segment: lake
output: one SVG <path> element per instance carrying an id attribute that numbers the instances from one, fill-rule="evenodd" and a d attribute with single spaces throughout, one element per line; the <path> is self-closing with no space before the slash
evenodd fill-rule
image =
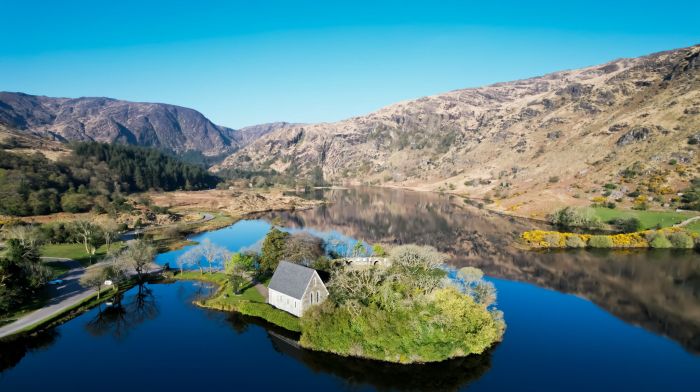
<path id="1" fill-rule="evenodd" d="M 399 190 L 360 188 L 325 192 L 331 203 L 311 210 L 261 214 L 226 228 L 194 236 L 193 240 L 209 239 L 232 250 L 255 249 L 273 222 L 290 231 L 307 230 L 340 247 L 358 240 L 395 244 L 409 243 L 430 244 L 451 255 L 450 264 L 456 267 L 471 265 L 483 269 L 498 290 L 498 307 L 503 310 L 508 327 L 503 342 L 482 355 L 426 366 L 402 366 L 338 357 L 298 349 L 288 343 L 289 335 L 258 320 L 194 307 L 191 299 L 209 294 L 211 287 L 190 281 L 133 288 L 124 295 L 124 311 L 116 314 L 106 308 L 97 308 L 38 336 L 0 345 L 0 391 L 33 391 L 48 387 L 61 390 L 178 390 L 212 388 L 235 390 L 253 388 L 295 390 L 531 390 L 535 391 L 634 390 L 678 390 L 695 388 L 700 368 L 700 254 L 692 252 L 653 251 L 563 252 L 535 252 L 519 250 L 512 243 L 519 233 L 539 224 L 482 211 L 465 203 L 460 198 Z M 172 265 L 182 250 L 159 255 L 156 262 Z"/>

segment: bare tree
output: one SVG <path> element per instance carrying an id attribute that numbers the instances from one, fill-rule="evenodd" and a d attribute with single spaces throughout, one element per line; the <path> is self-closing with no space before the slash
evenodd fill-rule
<path id="1" fill-rule="evenodd" d="M 119 258 L 120 262 L 127 268 L 136 272 L 138 280 L 142 282 L 143 275 L 146 270 L 153 260 L 155 256 L 155 249 L 151 244 L 144 240 L 135 240 L 130 242 L 126 248 L 120 253 Z"/>
<path id="2" fill-rule="evenodd" d="M 192 247 L 177 258 L 176 262 L 181 274 L 185 268 L 189 266 L 197 266 L 200 270 L 200 274 L 203 274 L 202 263 L 201 265 L 202 256 L 199 247 Z"/>
<path id="3" fill-rule="evenodd" d="M 16 225 L 12 225 L 4 229 L 4 233 L 3 237 L 6 239 L 14 239 L 18 240 L 21 245 L 30 248 L 37 248 L 42 241 L 42 237 L 38 227 L 34 226 Z"/>
<path id="4" fill-rule="evenodd" d="M 90 257 L 91 261 L 96 252 L 98 247 L 103 244 L 103 236 L 100 227 L 88 221 L 83 220 L 79 220 L 72 223 L 73 232 L 76 237 L 77 242 L 81 243 L 84 245 L 86 252 Z"/>
<path id="5" fill-rule="evenodd" d="M 97 295 L 98 301 L 100 298 L 100 290 L 104 283 L 105 279 L 105 271 L 104 267 L 99 266 L 95 266 L 87 269 L 82 275 L 79 280 L 80 285 L 87 288 L 93 288 L 97 291 Z"/>
<path id="6" fill-rule="evenodd" d="M 110 253 L 111 247 L 114 241 L 117 239 L 120 232 L 120 225 L 113 219 L 108 219 L 100 225 L 102 231 L 107 253 Z"/>
<path id="7" fill-rule="evenodd" d="M 230 252 L 226 249 L 217 245 L 213 244 L 210 240 L 206 239 L 198 246 L 201 256 L 209 263 L 209 272 L 212 273 L 213 271 L 213 264 L 216 263 L 224 264 L 224 262 L 230 258 Z"/>
<path id="8" fill-rule="evenodd" d="M 284 258 L 289 261 L 307 266 L 311 265 L 312 262 L 324 255 L 324 247 L 323 240 L 307 233 L 302 232 L 293 234 L 286 239 L 284 247 Z"/>

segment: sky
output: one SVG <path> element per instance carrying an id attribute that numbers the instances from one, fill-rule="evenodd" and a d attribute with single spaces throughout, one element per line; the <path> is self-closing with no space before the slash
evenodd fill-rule
<path id="1" fill-rule="evenodd" d="M 550 72 L 593 65 L 624 57 L 633 57 L 664 50 L 700 44 L 700 1 L 649 2 L 645 1 L 549 1 L 333 1 L 147 1 L 3 1 L 0 28 L 0 91 L 18 91 L 30 94 L 63 97 L 100 96 L 143 102 L 162 102 L 194 108 L 218 124 L 235 128 L 272 121 L 309 122 L 335 121 L 368 113 L 395 102 L 453 90 L 541 75 Z"/>

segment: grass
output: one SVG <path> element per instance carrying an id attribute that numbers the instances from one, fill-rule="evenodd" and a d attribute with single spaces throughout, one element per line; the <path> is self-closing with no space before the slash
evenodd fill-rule
<path id="1" fill-rule="evenodd" d="M 75 260 L 86 266 L 90 264 L 90 258 L 82 244 L 74 243 L 64 243 L 62 244 L 50 244 L 44 245 L 41 249 L 41 256 L 46 257 L 67 258 Z M 107 249 L 104 245 L 97 249 L 96 253 L 92 258 L 93 263 L 105 257 L 107 253 Z M 124 246 L 124 242 L 116 242 L 112 244 L 112 250 L 120 249 Z"/>
<path id="2" fill-rule="evenodd" d="M 600 207 L 591 208 L 601 220 L 607 223 L 618 218 L 629 218 L 633 217 L 639 219 L 643 230 L 659 227 L 670 227 L 694 216 L 695 214 L 683 212 L 667 211 L 630 210 L 612 209 Z"/>
<path id="3" fill-rule="evenodd" d="M 700 235 L 700 220 L 697 220 L 685 226 L 684 227 L 685 229 L 689 231 Z"/>
<path id="4" fill-rule="evenodd" d="M 176 274 L 174 278 L 180 280 L 193 280 L 210 282 L 218 285 L 219 289 L 211 298 L 196 302 L 196 304 L 203 307 L 225 311 L 234 311 L 249 316 L 261 318 L 271 323 L 291 331 L 300 332 L 301 329 L 298 318 L 284 311 L 277 309 L 266 303 L 265 298 L 262 296 L 251 282 L 240 294 L 235 294 L 228 282 L 227 276 L 221 272 L 207 273 L 201 274 L 197 271 L 184 271 L 183 273 Z"/>

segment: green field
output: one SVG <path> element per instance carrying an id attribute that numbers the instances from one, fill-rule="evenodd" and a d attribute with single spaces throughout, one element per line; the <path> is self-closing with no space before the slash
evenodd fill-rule
<path id="1" fill-rule="evenodd" d="M 86 252 L 83 244 L 73 243 L 65 243 L 63 244 L 50 244 L 44 245 L 41 249 L 41 256 L 46 257 L 69 258 L 80 262 L 81 264 L 86 265 L 90 264 L 90 257 Z M 106 246 L 101 246 L 93 257 L 93 262 L 99 260 L 105 256 L 107 252 Z M 111 251 L 117 250 L 124 246 L 123 242 L 117 242 L 112 244 Z"/>
<path id="2" fill-rule="evenodd" d="M 697 220 L 683 227 L 687 230 L 695 233 L 700 234 L 700 220 Z"/>
<path id="3" fill-rule="evenodd" d="M 663 227 L 667 227 L 672 226 L 692 217 L 698 215 L 693 213 L 669 211 L 650 211 L 632 210 L 612 209 L 601 207 L 591 208 L 601 220 L 607 223 L 617 218 L 628 218 L 635 217 L 641 222 L 643 229 L 650 229 L 658 226 Z"/>

